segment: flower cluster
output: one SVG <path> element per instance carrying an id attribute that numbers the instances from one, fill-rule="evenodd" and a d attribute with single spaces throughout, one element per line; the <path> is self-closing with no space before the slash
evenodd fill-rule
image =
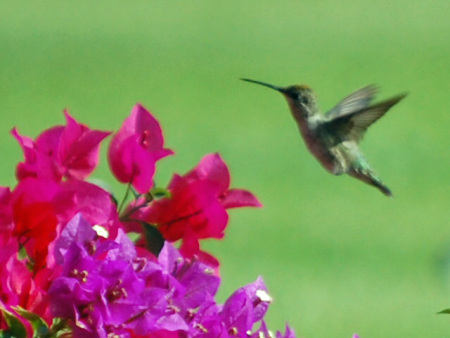
<path id="1" fill-rule="evenodd" d="M 110 192 L 86 180 L 98 164 L 100 143 L 111 133 L 91 129 L 77 121 L 65 111 L 66 125 L 54 127 L 44 131 L 34 140 L 13 129 L 12 134 L 23 148 L 24 160 L 16 168 L 17 185 L 12 188 L 0 187 L 0 334 L 17 337 L 58 337 L 64 335 L 78 337 L 105 337 L 109 336 L 132 337 L 273 337 L 263 320 L 271 299 L 262 278 L 237 290 L 221 305 L 214 299 L 220 283 L 218 259 L 201 249 L 200 240 L 208 238 L 222 239 L 228 222 L 228 209 L 247 206 L 260 207 L 258 199 L 246 190 L 230 188 L 230 175 L 226 165 L 218 154 L 206 155 L 195 168 L 184 175 L 174 175 L 167 188 L 156 187 L 153 180 L 157 161 L 174 153 L 165 147 L 159 122 L 139 103 L 110 141 L 108 159 L 111 170 L 117 180 L 127 185 L 127 192 L 120 204 Z M 287 326 L 285 333 L 276 332 L 277 337 L 295 337 L 294 331 Z"/>

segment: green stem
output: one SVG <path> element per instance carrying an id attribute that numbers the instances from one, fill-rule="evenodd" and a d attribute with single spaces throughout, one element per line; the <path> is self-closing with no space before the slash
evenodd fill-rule
<path id="1" fill-rule="evenodd" d="M 131 190 L 131 184 L 130 182 L 127 186 L 127 188 L 124 196 L 119 206 L 118 210 L 119 216 L 125 204 Z"/>

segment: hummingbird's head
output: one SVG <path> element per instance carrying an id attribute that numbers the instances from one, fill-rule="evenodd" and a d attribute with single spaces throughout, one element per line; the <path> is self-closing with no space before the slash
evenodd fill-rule
<path id="1" fill-rule="evenodd" d="M 307 117 L 313 115 L 317 111 L 316 102 L 316 98 L 314 93 L 311 88 L 305 85 L 294 85 L 286 87 L 281 87 L 269 84 L 264 82 L 247 79 L 243 79 L 241 80 L 265 86 L 278 91 L 284 95 L 293 113 L 302 115 L 303 117 Z"/>
<path id="2" fill-rule="evenodd" d="M 278 89 L 285 97 L 292 111 L 301 111 L 302 115 L 309 116 L 313 115 L 316 110 L 316 97 L 312 89 L 305 85 L 294 85 L 283 88 Z"/>

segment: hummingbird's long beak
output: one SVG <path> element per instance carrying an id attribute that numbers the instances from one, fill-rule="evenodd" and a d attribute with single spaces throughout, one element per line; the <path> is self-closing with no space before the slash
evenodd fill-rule
<path id="1" fill-rule="evenodd" d="M 269 88 L 276 90 L 282 93 L 286 92 L 285 91 L 285 88 L 284 88 L 267 83 L 259 81 L 249 79 L 245 78 L 241 78 L 241 80 L 248 82 L 254 83 L 257 84 L 268 87 Z"/>

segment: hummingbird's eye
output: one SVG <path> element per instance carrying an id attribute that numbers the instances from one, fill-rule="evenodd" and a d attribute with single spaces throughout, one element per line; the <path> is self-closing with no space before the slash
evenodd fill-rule
<path id="1" fill-rule="evenodd" d="M 302 97 L 301 100 L 302 103 L 307 105 L 309 103 L 309 99 L 306 97 Z"/>

